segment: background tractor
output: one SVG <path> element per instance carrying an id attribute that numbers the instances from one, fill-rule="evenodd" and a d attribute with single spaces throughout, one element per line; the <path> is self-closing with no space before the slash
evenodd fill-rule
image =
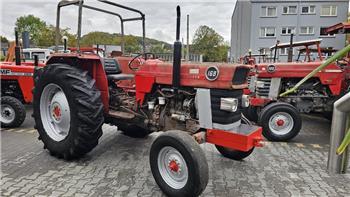
<path id="1" fill-rule="evenodd" d="M 327 49 L 322 50 L 320 47 L 321 38 L 317 40 L 302 41 L 291 43 L 279 43 L 270 48 L 275 51 L 274 58 L 270 58 L 271 62 L 265 62 L 256 64 L 253 58 L 245 57 L 246 61 L 255 66 L 250 78 L 248 95 L 251 94 L 250 103 L 252 105 L 243 112 L 250 120 L 255 121 L 263 128 L 263 135 L 268 139 L 272 141 L 287 141 L 293 139 L 300 131 L 302 124 L 300 113 L 308 113 L 313 112 L 322 113 L 326 118 L 331 119 L 333 103 L 346 92 L 349 91 L 350 69 L 348 58 L 344 58 L 330 64 L 325 68 L 316 73 L 303 84 L 294 92 L 285 96 L 279 95 L 295 86 L 299 81 L 320 66 L 325 60 L 323 50 L 329 54 L 335 51 Z M 298 55 L 298 61 L 292 62 L 276 62 L 277 49 L 286 48 L 290 51 L 296 47 L 304 47 L 299 50 L 305 53 L 305 61 L 299 61 L 300 57 Z M 317 59 L 313 59 L 310 54 L 314 51 L 317 52 Z M 311 47 L 316 45 L 316 49 Z"/>
<path id="2" fill-rule="evenodd" d="M 79 43 L 76 53 L 54 54 L 50 57 L 45 68 L 35 71 L 34 106 L 34 114 L 35 124 L 45 148 L 49 150 L 51 154 L 60 158 L 71 159 L 80 157 L 92 150 L 97 145 L 102 132 L 102 124 L 107 123 L 115 125 L 129 136 L 144 137 L 153 132 L 167 131 L 157 137 L 151 146 L 150 155 L 150 163 L 152 174 L 160 188 L 169 196 L 196 196 L 202 193 L 208 182 L 208 165 L 203 151 L 198 143 L 208 142 L 216 145 L 217 149 L 223 156 L 233 159 L 240 160 L 250 155 L 256 146 L 261 146 L 261 128 L 256 126 L 241 123 L 241 109 L 249 103 L 243 96 L 243 89 L 247 84 L 247 75 L 250 69 L 250 65 L 235 65 L 219 64 L 215 66 L 210 66 L 191 64 L 181 64 L 180 19 L 180 7 L 177 7 L 177 17 L 176 40 L 174 44 L 174 64 L 165 63 L 157 59 L 147 59 L 146 52 L 135 57 L 102 58 L 96 54 L 81 53 Z M 76 1 L 61 1 L 58 5 L 58 17 L 63 6 L 74 5 L 79 6 L 78 39 L 81 31 L 82 7 L 118 16 L 116 13 L 84 4 L 82 0 Z M 102 0 L 100 2 L 116 7 L 122 8 L 141 14 L 140 20 L 144 21 L 144 16 L 142 12 L 113 2 Z M 121 21 L 128 21 L 133 19 L 123 19 L 120 15 Z M 59 28 L 59 18 L 57 18 L 57 28 Z"/>
<path id="3" fill-rule="evenodd" d="M 30 104 L 32 101 L 32 90 L 34 86 L 33 77 L 34 69 L 38 66 L 42 67 L 45 65 L 41 63 L 40 64 L 38 56 L 34 55 L 34 62 L 22 62 L 21 51 L 20 45 L 18 39 L 18 34 L 16 30 L 15 35 L 16 40 L 15 45 L 11 45 L 7 58 L 5 58 L 9 61 L 1 62 L 0 61 L 1 94 L 1 106 L 0 110 L 1 114 L 0 119 L 2 129 L 3 128 L 7 128 L 18 127 L 22 124 L 25 119 L 26 115 L 25 104 Z M 13 60 L 15 57 L 15 63 Z"/>

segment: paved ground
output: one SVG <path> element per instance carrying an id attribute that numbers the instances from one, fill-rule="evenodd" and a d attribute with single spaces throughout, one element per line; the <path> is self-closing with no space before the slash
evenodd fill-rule
<path id="1" fill-rule="evenodd" d="M 33 120 L 29 117 L 31 113 L 29 108 L 28 118 L 21 128 L 10 130 L 1 130 L 1 165 L 2 169 L 1 184 L 1 196 L 116 196 L 159 196 L 163 195 L 153 179 L 148 162 L 148 153 L 150 145 L 158 134 L 153 134 L 146 139 L 134 139 L 127 137 L 116 131 L 116 127 L 106 125 L 103 127 L 104 133 L 98 146 L 85 157 L 79 160 L 69 162 L 51 157 L 47 151 L 42 149 L 43 144 L 37 140 L 37 134 L 33 129 Z M 201 145 L 205 149 L 210 171 L 210 181 L 202 196 L 350 196 L 350 174 L 342 175 L 331 175 L 326 172 L 326 165 L 329 145 L 328 144 L 330 123 L 322 118 L 303 116 L 304 125 L 301 134 L 290 143 L 267 143 L 264 148 L 256 149 L 252 155 L 243 162 L 234 161 L 221 157 L 212 145 Z"/>

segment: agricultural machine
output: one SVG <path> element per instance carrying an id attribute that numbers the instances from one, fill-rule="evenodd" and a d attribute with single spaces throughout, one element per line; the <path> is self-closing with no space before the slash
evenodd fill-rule
<path id="1" fill-rule="evenodd" d="M 263 134 L 268 140 L 275 141 L 287 141 L 297 136 L 301 128 L 302 122 L 300 113 L 318 112 L 324 114 L 324 116 L 330 119 L 332 114 L 333 103 L 346 92 L 349 91 L 350 69 L 348 58 L 339 59 L 318 72 L 300 86 L 298 90 L 286 96 L 279 95 L 295 86 L 299 81 L 321 65 L 325 61 L 323 52 L 328 53 L 333 53 L 334 49 L 321 49 L 320 45 L 321 39 L 296 42 L 292 43 L 279 43 L 271 47 L 275 52 L 271 62 L 260 63 L 256 64 L 253 58 L 245 57 L 245 61 L 256 66 L 251 75 L 248 94 L 251 95 L 250 102 L 251 106 L 243 112 L 250 120 L 256 121 L 259 125 L 263 127 Z M 292 62 L 276 62 L 276 51 L 282 48 L 286 48 L 290 51 L 296 47 L 303 47 L 300 51 L 305 52 L 305 59 L 299 62 L 300 56 L 298 56 L 298 61 Z M 319 59 L 313 60 L 311 57 L 311 51 L 316 51 Z M 311 48 L 314 44 L 317 48 Z"/>
<path id="2" fill-rule="evenodd" d="M 34 87 L 33 76 L 34 71 L 37 66 L 41 67 L 45 65 L 39 62 L 39 57 L 34 55 L 34 62 L 22 62 L 21 57 L 20 47 L 18 39 L 18 34 L 16 31 L 16 41 L 14 47 L 10 48 L 7 58 L 7 61 L 3 62 L 0 62 L 0 66 L 1 88 L 1 113 L 0 120 L 2 128 L 8 128 L 17 127 L 21 125 L 25 119 L 26 115 L 25 104 L 29 104 L 32 103 L 32 88 Z M 15 62 L 13 62 L 14 57 L 15 55 Z"/>
<path id="3" fill-rule="evenodd" d="M 208 182 L 208 165 L 204 153 L 198 144 L 206 142 L 214 144 L 219 152 L 224 156 L 236 160 L 240 160 L 250 155 L 255 147 L 259 146 L 262 139 L 260 127 L 241 123 L 241 109 L 250 103 L 243 95 L 243 88 L 247 86 L 247 76 L 251 67 L 250 65 L 237 65 L 219 64 L 215 66 L 208 66 L 192 64 L 181 64 L 180 19 L 180 7 L 177 7 L 176 40 L 174 44 L 174 59 L 173 64 L 165 63 L 157 59 L 149 59 L 147 53 L 132 57 L 103 58 L 95 54 L 88 54 L 81 52 L 78 44 L 76 53 L 53 54 L 49 59 L 45 67 L 35 72 L 34 105 L 35 128 L 39 131 L 39 138 L 52 155 L 60 158 L 71 159 L 80 157 L 92 150 L 97 145 L 102 132 L 102 124 L 108 123 L 116 126 L 129 136 L 144 137 L 153 132 L 166 131 L 155 139 L 151 146 L 150 153 L 150 167 L 156 182 L 165 194 L 172 196 L 196 196 L 202 193 Z M 63 6 L 75 5 L 79 7 L 78 28 L 78 41 L 81 33 L 82 8 L 87 8 L 119 17 L 122 22 L 134 20 L 145 20 L 144 14 L 138 10 L 109 1 L 102 0 L 98 2 L 107 4 L 111 7 L 116 7 L 139 13 L 141 17 L 124 19 L 117 13 L 85 4 L 80 0 L 73 1 L 61 1 L 58 5 L 58 17 Z M 59 16 L 56 23 L 59 31 Z M 57 43 L 60 38 L 57 34 Z"/>

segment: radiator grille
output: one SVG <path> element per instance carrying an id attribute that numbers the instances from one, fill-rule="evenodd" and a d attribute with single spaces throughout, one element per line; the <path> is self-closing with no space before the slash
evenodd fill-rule
<path id="1" fill-rule="evenodd" d="M 268 97 L 269 95 L 271 83 L 271 78 L 259 78 L 257 79 L 256 88 L 256 95 L 260 97 Z"/>

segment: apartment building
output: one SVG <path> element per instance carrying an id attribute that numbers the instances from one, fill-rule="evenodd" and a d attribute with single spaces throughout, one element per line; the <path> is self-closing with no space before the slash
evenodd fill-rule
<path id="1" fill-rule="evenodd" d="M 349 2 L 348 0 L 334 0 L 330 1 L 322 0 L 238 0 L 235 4 L 231 22 L 231 47 L 230 56 L 231 61 L 237 61 L 238 58 L 247 53 L 250 48 L 253 53 L 269 53 L 268 48 L 276 43 L 277 39 L 282 43 L 289 42 L 291 33 L 294 33 L 294 41 L 299 41 L 315 39 L 322 39 L 321 47 L 332 47 L 339 50 L 345 46 L 345 35 L 332 35 L 326 34 L 324 30 L 328 27 L 337 23 L 347 21 Z M 282 49 L 278 52 L 280 61 L 286 61 L 288 50 Z M 293 51 L 294 59 L 296 59 L 297 51 Z"/>

